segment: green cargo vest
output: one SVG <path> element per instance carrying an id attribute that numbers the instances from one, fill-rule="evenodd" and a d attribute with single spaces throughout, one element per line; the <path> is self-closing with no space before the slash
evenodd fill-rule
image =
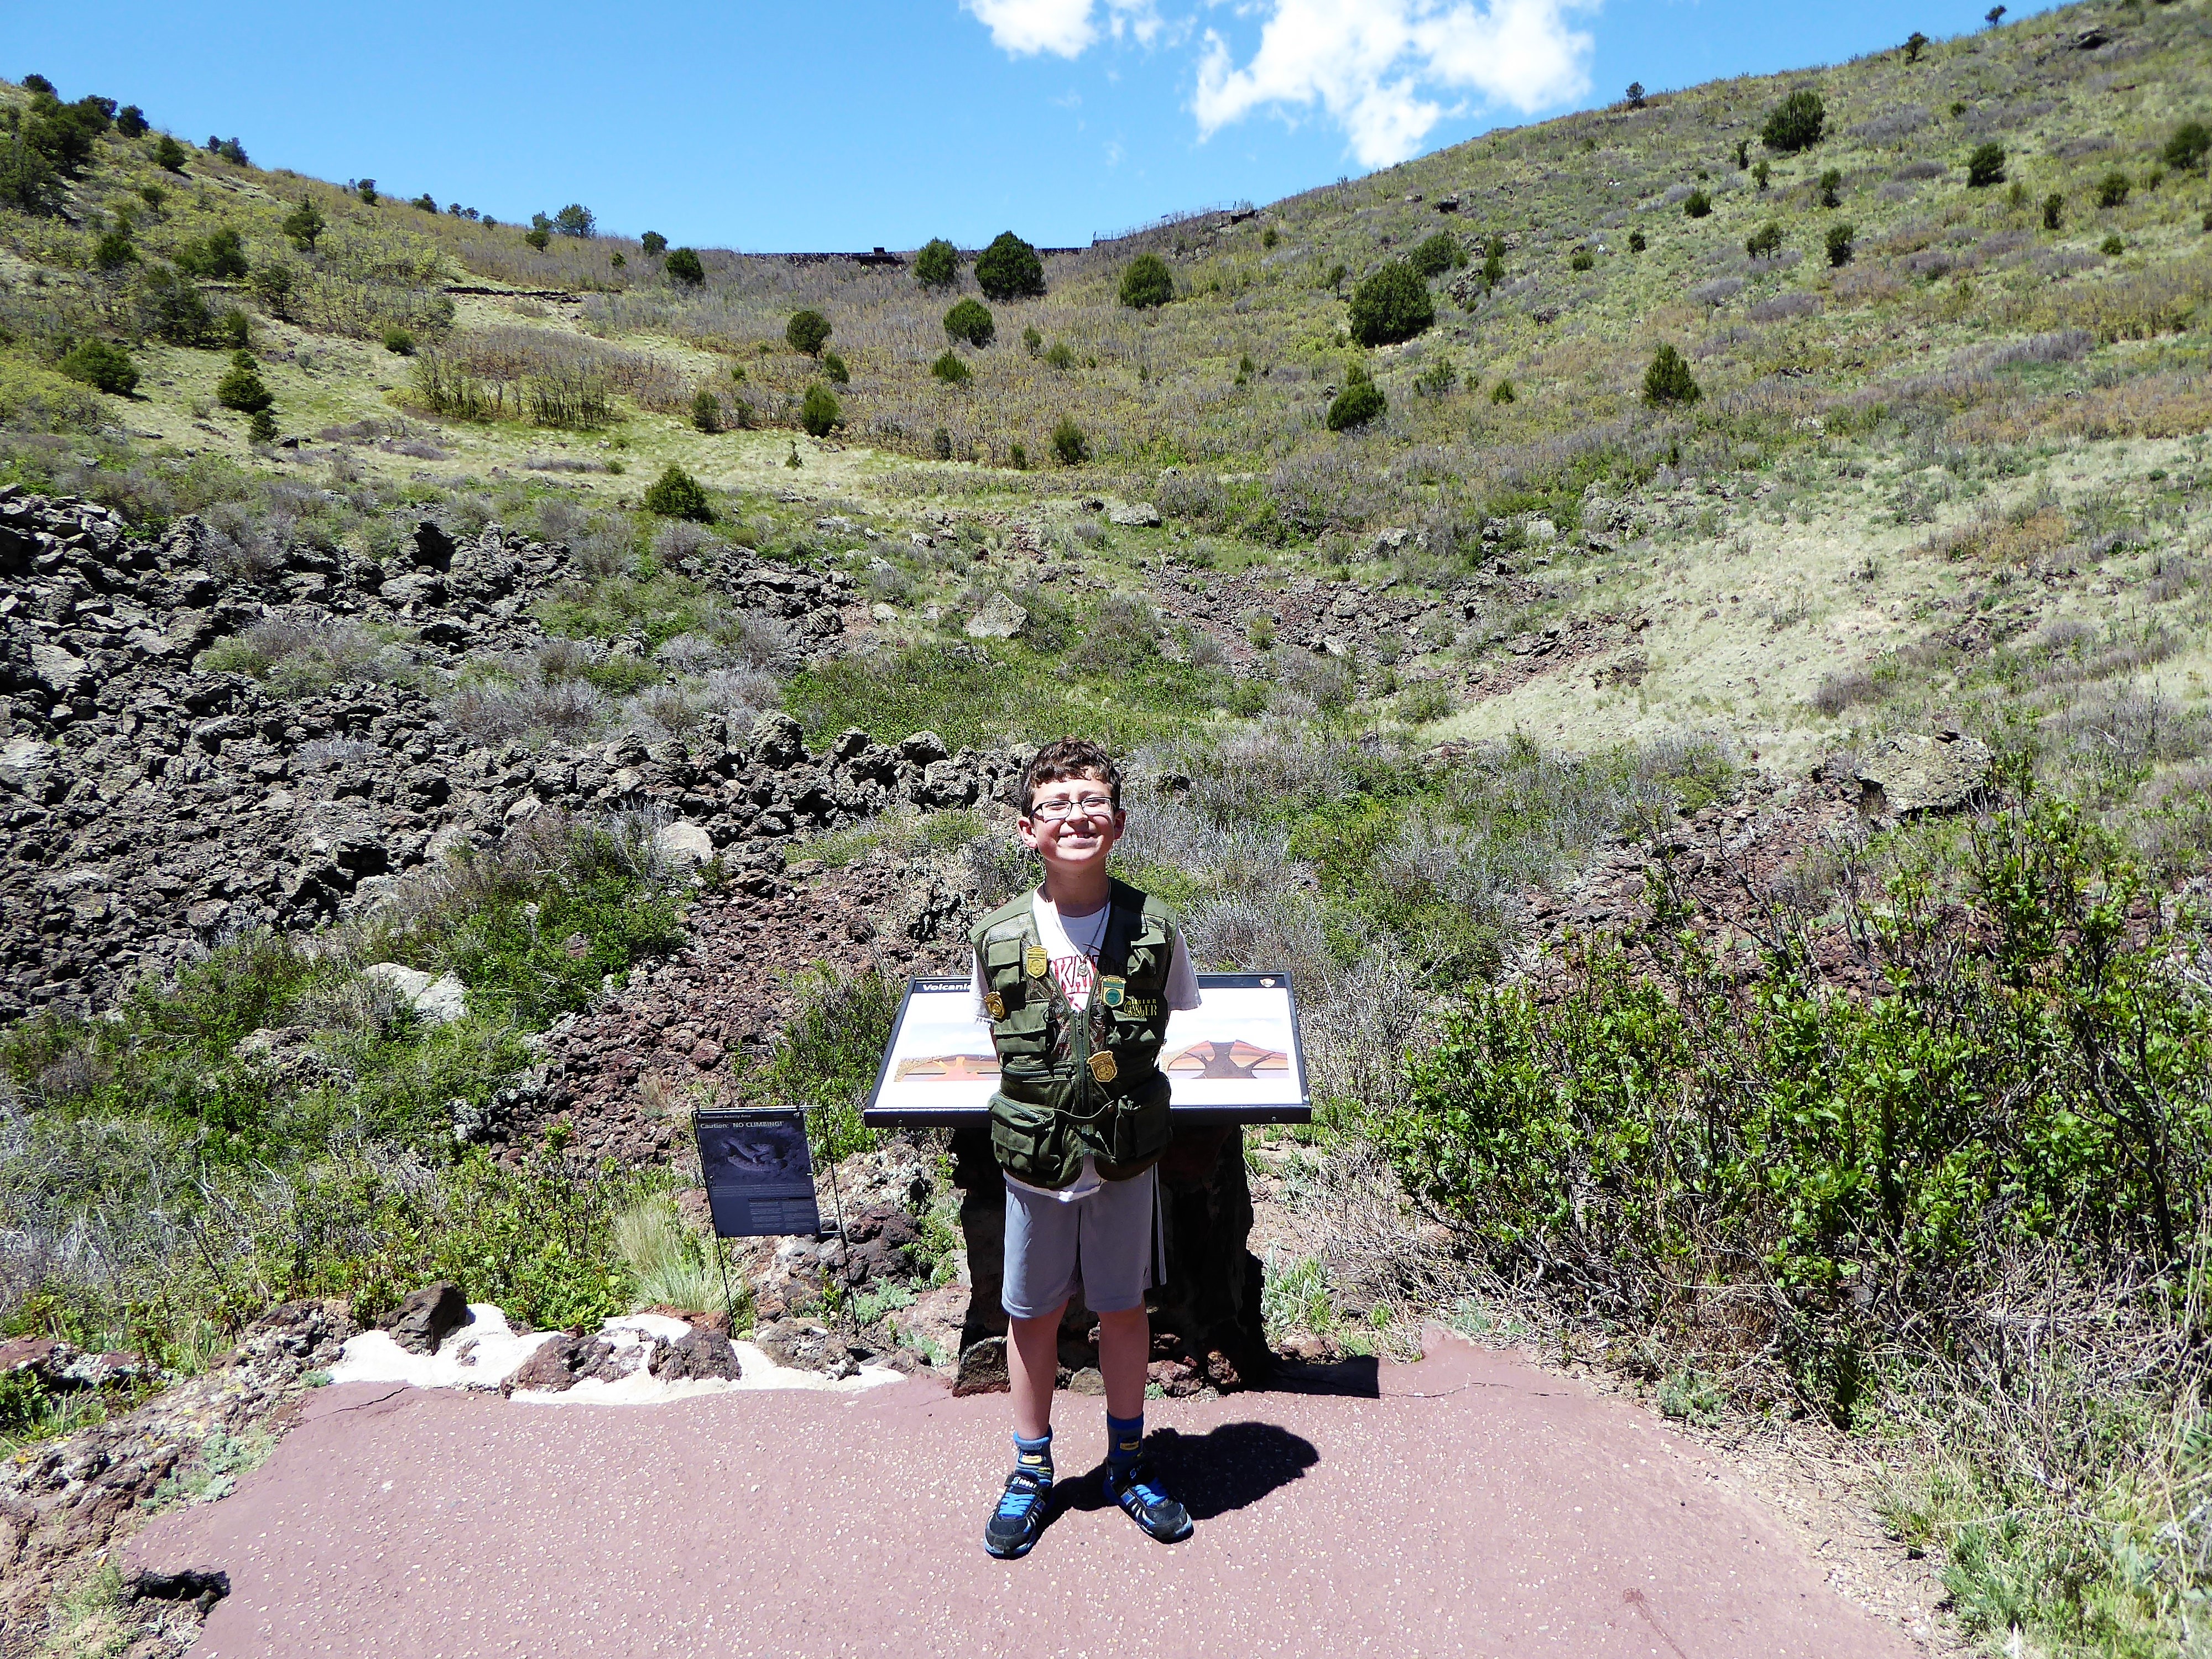
<path id="1" fill-rule="evenodd" d="M 989 1103 L 994 1149 L 1002 1167 L 1018 1179 L 1041 1188 L 1062 1188 L 1078 1178 L 1086 1153 L 1109 1181 L 1132 1177 L 1158 1159 L 1170 1141 L 1170 1081 L 1157 1066 L 1170 1012 L 1164 999 L 1176 943 L 1176 925 L 1164 905 L 1116 879 L 1109 889 L 1111 910 L 1097 964 L 1099 981 L 1085 1012 L 1073 1011 L 1045 964 L 1029 892 L 985 916 L 970 934 L 981 972 L 1000 1069 L 1000 1085 Z M 1116 1006 L 1108 1006 L 1107 988 L 1116 976 L 1123 981 Z"/>

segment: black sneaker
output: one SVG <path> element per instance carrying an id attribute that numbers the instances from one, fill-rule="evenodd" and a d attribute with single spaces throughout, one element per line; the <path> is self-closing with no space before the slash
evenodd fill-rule
<path id="1" fill-rule="evenodd" d="M 1029 1469 L 1018 1468 L 1009 1477 L 999 1504 L 985 1528 L 985 1546 L 988 1554 L 1001 1559 L 1018 1559 L 1028 1553 L 1042 1533 L 1047 1516 L 1052 1480 Z"/>
<path id="2" fill-rule="evenodd" d="M 1105 1492 L 1152 1537 L 1166 1544 L 1188 1536 L 1194 1528 L 1185 1508 L 1162 1491 L 1146 1461 L 1139 1459 L 1118 1474 L 1110 1462 L 1104 1475 Z"/>

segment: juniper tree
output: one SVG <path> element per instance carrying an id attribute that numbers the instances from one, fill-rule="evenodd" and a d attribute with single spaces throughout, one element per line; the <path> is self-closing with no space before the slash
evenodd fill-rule
<path id="1" fill-rule="evenodd" d="M 1008 231 L 1000 233 L 975 260 L 975 273 L 978 286 L 988 299 L 996 301 L 1042 295 L 1046 291 L 1042 262 L 1033 246 Z"/>
<path id="2" fill-rule="evenodd" d="M 553 216 L 552 228 L 556 234 L 574 238 L 586 238 L 594 234 L 596 228 L 595 216 L 581 204 L 570 204 L 561 210 Z"/>
<path id="3" fill-rule="evenodd" d="M 1330 431 L 1345 431 L 1361 426 L 1385 413 L 1388 400 L 1363 365 L 1354 363 L 1347 373 L 1347 381 L 1328 409 L 1326 422 Z"/>
<path id="4" fill-rule="evenodd" d="M 76 343 L 61 359 L 58 367 L 64 376 L 110 395 L 128 396 L 136 387 L 139 377 L 126 350 L 106 341 L 88 337 Z"/>
<path id="5" fill-rule="evenodd" d="M 974 297 L 964 297 L 949 309 L 942 322 L 949 338 L 980 349 L 988 346 L 995 337 L 995 323 L 990 310 Z"/>
<path id="6" fill-rule="evenodd" d="M 1826 233 L 1825 242 L 1826 254 L 1830 266 L 1839 268 L 1850 263 L 1854 254 L 1855 227 L 1847 222 L 1831 226 Z"/>
<path id="7" fill-rule="evenodd" d="M 1967 162 L 1967 183 L 1970 188 L 1982 188 L 2005 182 L 2006 153 L 2000 144 L 1991 141 L 1981 143 L 1972 153 Z"/>
<path id="8" fill-rule="evenodd" d="M 365 205 L 375 205 L 379 198 L 375 180 L 372 178 L 363 178 L 357 182 L 356 193 L 359 200 Z"/>
<path id="9" fill-rule="evenodd" d="M 157 166 L 167 172 L 182 173 L 187 157 L 185 149 L 173 137 L 165 133 L 158 137 L 153 149 L 153 158 Z"/>
<path id="10" fill-rule="evenodd" d="M 703 283 L 705 277 L 704 269 L 697 252 L 688 246 L 678 246 L 668 251 L 664 264 L 664 270 L 672 279 L 686 286 L 696 287 Z"/>
<path id="11" fill-rule="evenodd" d="M 834 350 L 826 350 L 821 354 L 820 361 L 824 375 L 831 383 L 841 386 L 849 384 L 850 376 L 848 366 L 841 356 Z"/>
<path id="12" fill-rule="evenodd" d="M 972 377 L 972 372 L 965 362 L 954 350 L 947 349 L 933 363 L 931 372 L 937 380 L 949 386 L 964 386 Z"/>
<path id="13" fill-rule="evenodd" d="M 304 252 L 313 252 L 319 236 L 326 228 L 326 219 L 313 197 L 306 197 L 281 223 L 280 229 L 296 248 Z"/>
<path id="14" fill-rule="evenodd" d="M 641 251 L 647 257 L 658 257 L 665 252 L 668 246 L 667 239 L 657 232 L 649 230 L 641 236 L 640 244 Z"/>
<path id="15" fill-rule="evenodd" d="M 805 430 L 817 439 L 827 437 L 834 428 L 843 426 L 845 420 L 839 401 L 825 385 L 817 382 L 809 386 L 802 403 L 801 421 Z"/>
<path id="16" fill-rule="evenodd" d="M 1708 216 L 1712 210 L 1711 198 L 1702 188 L 1693 188 L 1685 199 L 1684 205 L 1686 216 L 1695 219 Z"/>
<path id="17" fill-rule="evenodd" d="M 913 270 L 917 283 L 926 289 L 940 290 L 949 289 L 957 282 L 959 264 L 958 252 L 951 242 L 943 238 L 933 238 L 923 246 L 915 256 Z"/>
<path id="18" fill-rule="evenodd" d="M 1063 416 L 1054 428 L 1052 436 L 1054 453 L 1063 465 L 1073 467 L 1089 459 L 1090 449 L 1086 437 L 1071 416 Z"/>
<path id="19" fill-rule="evenodd" d="M 1826 114 L 1825 104 L 1819 92 L 1801 88 L 1788 94 L 1768 115 L 1761 131 L 1761 140 L 1767 149 L 1784 154 L 1801 152 L 1820 143 L 1824 134 Z"/>
<path id="20" fill-rule="evenodd" d="M 1817 186 L 1819 204 L 1824 209 L 1833 209 L 1839 206 L 1843 178 L 1839 169 L 1830 168 L 1823 171 L 1819 178 Z"/>
<path id="21" fill-rule="evenodd" d="M 1432 278 L 1467 264 L 1466 251 L 1458 239 L 1447 231 L 1438 231 L 1416 246 L 1407 256 L 1408 260 L 1423 276 Z"/>
<path id="22" fill-rule="evenodd" d="M 1662 343 L 1658 349 L 1644 378 L 1643 390 L 1645 401 L 1655 406 L 1695 404 L 1703 394 L 1692 375 L 1688 366 L 1673 343 Z"/>
<path id="23" fill-rule="evenodd" d="M 149 124 L 141 108 L 135 105 L 127 105 L 118 111 L 115 118 L 115 126 L 119 136 L 127 140 L 134 140 L 143 136 L 149 129 Z"/>
<path id="24" fill-rule="evenodd" d="M 1930 44 L 1929 40 L 1923 32 L 1915 29 L 1904 44 L 1904 50 L 1906 64 L 1917 64 L 1927 46 Z"/>
<path id="25" fill-rule="evenodd" d="M 696 429 L 704 434 L 714 434 L 721 429 L 720 405 L 718 396 L 709 389 L 702 388 L 696 392 L 692 404 L 691 419 Z"/>
<path id="26" fill-rule="evenodd" d="M 706 491 L 700 483 L 674 463 L 670 463 L 658 479 L 644 493 L 641 501 L 645 509 L 659 516 L 708 523 L 713 522 L 714 515 Z"/>
<path id="27" fill-rule="evenodd" d="M 2042 205 L 2042 224 L 2046 230 L 2056 232 L 2061 228 L 2065 200 L 2062 193 L 2054 191 L 2047 195 Z"/>
<path id="28" fill-rule="evenodd" d="M 817 356 L 832 333 L 832 325 L 817 310 L 803 309 L 793 314 L 787 325 L 786 340 L 792 348 L 808 356 Z"/>
<path id="29" fill-rule="evenodd" d="M 2166 164 L 2179 172 L 2191 172 L 2205 166 L 2209 156 L 2212 156 L 2212 129 L 2203 121 L 2192 119 L 2181 124 L 2168 139 L 2161 152 Z"/>
<path id="30" fill-rule="evenodd" d="M 273 403 L 273 396 L 258 374 L 258 366 L 250 353 L 240 349 L 234 353 L 231 366 L 216 386 L 216 402 L 227 408 L 250 414 L 268 409 Z"/>
<path id="31" fill-rule="evenodd" d="M 1352 338 L 1366 347 L 1399 343 L 1417 337 L 1434 322 L 1434 305 L 1425 281 L 1407 260 L 1395 260 L 1387 264 L 1357 285 L 1348 307 Z"/>
<path id="32" fill-rule="evenodd" d="M 1174 298 L 1174 283 L 1167 264 L 1156 253 L 1147 252 L 1138 255 L 1124 270 L 1120 282 L 1120 300 L 1122 306 L 1136 309 L 1156 308 L 1170 303 Z"/>

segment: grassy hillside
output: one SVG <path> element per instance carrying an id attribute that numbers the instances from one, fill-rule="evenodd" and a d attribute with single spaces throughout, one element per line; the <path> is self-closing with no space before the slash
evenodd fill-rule
<path id="1" fill-rule="evenodd" d="M 258 167 L 21 88 L 0 88 L 0 481 L 101 500 L 150 534 L 195 514 L 227 573 L 279 571 L 288 547 L 392 563 L 427 516 L 464 535 L 495 520 L 567 546 L 566 575 L 527 617 L 535 644 L 441 663 L 407 633 L 272 627 L 204 661 L 296 698 L 356 677 L 406 679 L 502 765 L 634 732 L 654 744 L 781 708 L 817 748 L 849 726 L 976 746 L 1084 730 L 1135 753 L 1142 783 L 1127 865 L 1178 904 L 1209 961 L 1292 964 L 1309 988 L 1321 1127 L 1300 1153 L 1400 1179 L 1457 1242 L 1449 1261 L 1383 1253 L 1286 1266 L 1309 1324 L 1383 1327 L 1449 1283 L 1463 1323 L 1528 1317 L 1692 1419 L 1837 1421 L 1887 1471 L 1883 1515 L 1901 1543 L 1936 1552 L 1969 1636 L 2069 1655 L 2191 1652 L 2209 1577 L 2202 1291 L 2208 1145 L 2201 900 L 2211 844 L 2211 195 L 2212 9 L 2130 0 L 1799 74 L 1718 82 L 1484 138 L 1237 218 L 1194 216 L 1042 264 L 1042 295 L 990 302 L 990 343 L 951 342 L 945 313 L 979 293 L 973 249 L 945 289 L 904 269 L 696 249 L 498 224 Z M 84 1220 L 22 1147 L 123 1149 L 229 1195 L 229 1265 L 147 1284 L 40 1281 L 0 1304 L 5 1327 L 161 1344 L 187 1364 L 274 1282 L 389 1297 L 450 1255 L 385 1187 L 410 1102 L 498 1086 L 521 1055 L 349 1015 L 338 957 L 251 941 L 177 986 L 143 986 L 111 1030 L 28 1021 L 7 1039 L 5 1214 L 61 1238 Z M 170 1073 L 222 1072 L 254 1024 L 313 1026 L 357 1079 L 252 1153 L 293 1172 L 292 1206 L 375 1244 L 285 1268 L 257 1239 L 284 1206 L 207 1167 Z M 1892 738 L 1955 731 L 1996 752 L 1996 805 L 1966 818 L 1859 822 L 1858 771 Z M 833 651 L 763 638 L 707 574 L 720 542 L 851 574 L 861 593 Z M 874 853 L 973 894 L 1019 878 L 1001 834 L 979 813 L 852 828 L 817 849 L 835 865 Z M 1355 344 L 1362 284 L 1419 252 L 1431 321 L 1394 344 Z M 471 1164 L 436 1188 L 464 1244 L 518 1224 L 536 1190 Z M 620 1299 L 600 1242 L 501 1295 Z M 421 944 L 439 966 L 521 888 L 476 902 L 459 880 Z M 1167 268 L 1167 304 L 1124 305 L 1123 276 L 1146 254 Z M 671 467 L 705 486 L 691 517 L 647 503 Z M 365 1123 L 366 1149 L 326 1161 L 320 1112 Z M 1769 118 L 1817 94 L 1819 137 L 1799 148 Z M 1332 430 L 1331 405 L 1364 378 L 1382 412 Z M 47 709 L 0 706 L 0 736 L 53 737 Z M 830 326 L 818 357 L 786 338 L 801 310 Z M 153 1032 L 188 1033 L 173 1065 L 137 1054 Z M 1620 876 L 1641 898 L 1599 905 L 1583 884 Z M 596 1239 L 619 1182 L 576 1224 Z"/>

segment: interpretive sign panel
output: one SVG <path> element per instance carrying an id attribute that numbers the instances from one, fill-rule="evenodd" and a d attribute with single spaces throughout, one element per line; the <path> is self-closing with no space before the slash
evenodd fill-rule
<path id="1" fill-rule="evenodd" d="M 818 1234 L 820 1223 L 803 1113 L 796 1109 L 711 1109 L 694 1113 L 695 1133 L 715 1232 L 724 1237 Z"/>
<path id="2" fill-rule="evenodd" d="M 1293 988 L 1287 973 L 1200 974 L 1200 1007 L 1171 1014 L 1159 1063 L 1172 1080 L 1172 1113 L 1176 1122 L 1304 1122 L 1311 1119 Z M 872 1127 L 959 1126 L 984 1121 L 1000 1070 L 988 1022 L 979 1015 L 969 977 L 910 980 L 864 1121 Z"/>

